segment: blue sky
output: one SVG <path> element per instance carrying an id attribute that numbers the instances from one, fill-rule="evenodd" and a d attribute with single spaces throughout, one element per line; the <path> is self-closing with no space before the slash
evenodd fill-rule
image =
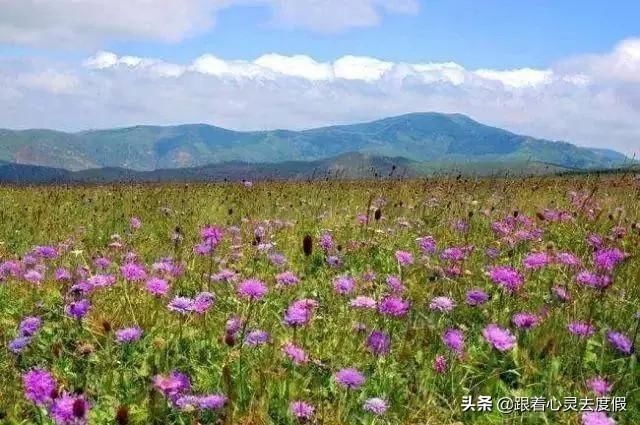
<path id="1" fill-rule="evenodd" d="M 272 22 L 273 11 L 266 4 L 240 5 L 223 9 L 216 13 L 216 23 L 206 30 L 176 42 L 128 39 L 116 40 L 122 36 L 107 37 L 85 46 L 62 43 L 41 48 L 4 42 L 0 47 L 3 56 L 48 56 L 68 58 L 80 57 L 93 47 L 131 55 L 157 57 L 182 63 L 204 53 L 213 53 L 226 59 L 251 59 L 270 52 L 285 54 L 305 54 L 324 61 L 350 54 L 376 57 L 392 61 L 455 61 L 474 68 L 546 67 L 558 60 L 573 54 L 605 52 L 618 41 L 637 34 L 640 2 L 629 0 L 610 2 L 599 0 L 564 1 L 462 0 L 436 1 L 419 0 L 416 12 L 406 13 L 381 12 L 381 21 L 376 25 L 325 32 L 299 27 L 280 26 Z"/>
<path id="2" fill-rule="evenodd" d="M 615 43 L 639 31 L 640 1 L 620 1 L 615 8 L 608 1 L 526 1 L 468 0 L 428 1 L 422 0 L 417 14 L 386 14 L 380 25 L 326 34 L 300 29 L 282 29 L 269 24 L 269 11 L 263 7 L 241 7 L 224 10 L 218 16 L 218 24 L 211 31 L 177 45 L 165 45 L 154 43 L 111 43 L 108 48 L 137 55 L 169 58 L 178 61 L 184 61 L 206 52 L 211 52 L 228 59 L 255 58 L 266 52 L 277 52 L 283 54 L 306 54 L 323 61 L 349 54 L 371 56 L 393 61 L 455 61 L 474 68 L 490 68 L 545 67 L 558 60 L 573 54 L 608 51 Z"/>
<path id="3" fill-rule="evenodd" d="M 146 124 L 204 122 L 237 129 L 302 128 L 367 120 L 408 112 L 433 111 L 464 113 L 480 121 L 520 133 L 590 146 L 612 147 L 631 154 L 640 150 L 640 1 L 467 0 L 159 0 L 5 0 L 0 3 L 0 87 L 0 127 L 18 128 L 45 127 L 67 130 Z"/>

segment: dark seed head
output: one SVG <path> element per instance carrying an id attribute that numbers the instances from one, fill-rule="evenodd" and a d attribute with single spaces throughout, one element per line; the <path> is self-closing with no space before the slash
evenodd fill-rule
<path id="1" fill-rule="evenodd" d="M 307 234 L 307 235 L 304 236 L 303 241 L 303 252 L 305 256 L 309 256 L 312 254 L 313 248 L 313 240 L 311 236 Z"/>
<path id="2" fill-rule="evenodd" d="M 117 424 L 120 425 L 128 425 L 129 423 L 129 415 L 128 408 L 125 406 L 120 406 L 117 410 L 115 419 Z"/>
<path id="3" fill-rule="evenodd" d="M 379 221 L 381 217 L 382 213 L 380 208 L 377 208 L 374 214 L 374 219 L 377 221 Z"/>
<path id="4" fill-rule="evenodd" d="M 103 320 L 102 325 L 102 327 L 105 333 L 110 333 L 112 329 L 112 327 L 109 321 L 105 320 Z"/>
<path id="5" fill-rule="evenodd" d="M 86 411 L 85 401 L 82 399 L 76 399 L 73 404 L 73 409 L 72 407 L 73 415 L 77 418 L 84 418 Z"/>
<path id="6" fill-rule="evenodd" d="M 235 337 L 233 333 L 227 332 L 225 335 L 224 340 L 225 344 L 230 347 L 234 346 L 235 344 Z"/>

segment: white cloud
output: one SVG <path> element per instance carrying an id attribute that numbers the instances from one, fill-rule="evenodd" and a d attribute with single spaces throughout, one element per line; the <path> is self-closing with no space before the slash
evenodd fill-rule
<path id="1" fill-rule="evenodd" d="M 356 27 L 365 27 L 377 25 L 381 19 L 381 12 L 412 14 L 418 11 L 419 5 L 418 0 L 289 0 L 260 0 L 263 2 L 270 3 L 273 9 L 275 23 L 294 28 L 309 28 L 315 31 L 328 33 L 345 31 L 343 30 Z"/>
<path id="2" fill-rule="evenodd" d="M 351 28 L 377 25 L 385 13 L 416 13 L 418 6 L 417 0 L 191 0 L 91 0 L 0 0 L 0 42 L 21 45 L 43 45 L 51 47 L 67 47 L 71 45 L 94 46 L 105 40 L 154 40 L 164 42 L 176 42 L 211 29 L 215 22 L 216 13 L 222 9 L 237 6 L 267 7 L 271 10 L 274 24 L 328 33 L 347 30 Z"/>
<path id="3" fill-rule="evenodd" d="M 260 57 L 254 61 L 255 64 L 266 69 L 285 75 L 305 78 L 311 80 L 328 80 L 333 78 L 334 74 L 333 69 L 330 65 L 317 62 L 309 56 L 301 55 L 289 56 L 285 56 L 277 54 L 268 54 Z"/>
<path id="4" fill-rule="evenodd" d="M 16 81 L 17 85 L 30 90 L 42 90 L 54 94 L 59 94 L 72 93 L 74 89 L 79 83 L 79 79 L 71 74 L 55 71 L 57 70 L 44 70 L 46 71 L 34 72 L 30 72 L 18 75 Z"/>
<path id="5" fill-rule="evenodd" d="M 620 150 L 629 153 L 640 151 L 640 69 L 640 64 L 634 55 L 638 40 L 626 40 L 605 54 L 570 58 L 546 69 L 468 69 L 457 63 L 396 63 L 368 57 L 347 56 L 330 62 L 322 62 L 307 56 L 264 55 L 254 60 L 227 60 L 206 54 L 188 63 L 169 63 L 159 59 L 116 55 L 108 52 L 100 52 L 80 65 L 0 59 L 0 101 L 9 108 L 0 108 L 0 127 L 42 127 L 77 129 L 145 124 L 165 124 L 204 122 L 235 129 L 302 128 L 361 121 L 415 111 L 460 112 L 483 122 L 534 136 Z"/>
<path id="6" fill-rule="evenodd" d="M 523 69 L 503 70 L 480 69 L 474 72 L 482 78 L 501 82 L 507 86 L 516 87 L 536 86 L 542 84 L 550 83 L 552 81 L 553 73 L 551 70 L 542 70 L 527 68 L 521 68 Z"/>
<path id="7" fill-rule="evenodd" d="M 345 56 L 335 61 L 333 65 L 336 77 L 351 80 L 357 80 L 374 81 L 379 79 L 388 71 L 393 67 L 394 63 L 382 61 L 374 58 L 367 57 Z"/>
<path id="8" fill-rule="evenodd" d="M 227 0 L 109 0 L 107 5 L 104 0 L 1 0 L 0 5 L 0 42 L 31 45 L 63 46 L 61 44 L 85 44 L 90 45 L 100 40 L 113 38 L 118 39 L 148 39 L 169 42 L 179 41 L 185 37 L 211 27 L 215 11 L 227 5 Z"/>
<path id="9" fill-rule="evenodd" d="M 565 69 L 577 69 L 585 73 L 604 80 L 611 80 L 624 81 L 636 83 L 640 82 L 640 42 L 640 38 L 631 38 L 623 41 L 617 44 L 611 53 L 600 55 L 588 55 L 568 60 L 559 65 Z"/>

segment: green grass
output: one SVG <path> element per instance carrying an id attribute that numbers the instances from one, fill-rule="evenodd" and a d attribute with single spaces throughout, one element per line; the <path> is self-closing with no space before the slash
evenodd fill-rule
<path id="1" fill-rule="evenodd" d="M 581 176 L 502 179 L 289 183 L 259 183 L 248 189 L 238 184 L 141 186 L 0 188 L 0 261 L 22 258 L 33 246 L 66 243 L 69 248 L 55 260 L 46 260 L 46 278 L 39 287 L 12 276 L 0 284 L 0 367 L 4 381 L 0 391 L 0 411 L 8 424 L 38 424 L 38 410 L 24 398 L 20 374 L 36 366 L 52 371 L 63 391 L 82 391 L 91 402 L 90 424 L 113 424 L 118 406 L 127 406 L 132 424 L 194 424 L 198 423 L 257 424 L 294 424 L 287 407 L 292 400 L 305 400 L 316 406 L 316 424 L 580 424 L 579 412 L 543 412 L 506 415 L 494 412 L 462 413 L 463 395 L 503 397 L 587 397 L 586 380 L 600 374 L 613 384 L 612 396 L 626 397 L 627 412 L 610 413 L 620 424 L 640 424 L 640 371 L 636 355 L 620 355 L 606 342 L 605 331 L 613 328 L 633 337 L 637 327 L 640 233 L 640 186 L 630 175 L 599 177 Z M 555 266 L 524 272 L 521 259 L 532 251 L 571 251 L 590 268 L 592 250 L 585 238 L 593 232 L 607 237 L 616 225 L 626 228 L 626 236 L 606 242 L 630 255 L 614 272 L 614 284 L 602 293 L 575 284 L 575 271 Z M 141 284 L 125 283 L 118 272 L 124 253 L 136 252 L 141 263 L 148 265 L 169 256 L 185 263 L 185 275 L 172 281 L 171 295 L 192 296 L 205 289 L 217 294 L 216 305 L 205 315 L 180 316 L 165 309 L 169 299 L 154 299 Z M 95 275 L 92 256 L 107 255 L 116 263 L 108 271 L 118 277 L 115 285 L 93 291 L 89 315 L 79 323 L 64 314 L 69 285 L 53 280 L 54 269 L 84 267 Z M 230 399 L 224 410 L 214 413 L 182 412 L 170 406 L 152 386 L 152 376 L 178 370 L 190 375 L 195 393 L 224 392 Z M 404 320 L 348 307 L 351 297 L 364 294 L 379 300 L 387 291 L 386 276 L 400 275 L 413 309 Z M 267 297 L 251 306 L 236 296 L 232 284 L 211 282 L 203 276 L 224 267 L 236 270 L 242 278 L 259 278 L 270 286 Z M 431 234 L 440 248 L 473 244 L 474 251 L 461 265 L 461 277 L 447 277 L 438 255 L 422 257 L 415 238 Z M 515 214 L 529 216 L 543 231 L 542 239 L 508 246 L 491 229 L 492 222 Z M 224 344 L 225 322 L 232 314 L 250 318 L 247 327 L 270 332 L 270 344 L 258 347 Z M 525 286 L 518 296 L 504 295 L 485 273 L 490 264 L 513 265 L 525 273 Z M 282 324 L 283 314 L 292 300 L 313 298 L 320 303 L 309 325 L 295 332 Z M 6 345 L 15 337 L 20 320 L 30 314 L 43 318 L 43 327 L 22 355 L 11 354 Z M 480 333 L 488 322 L 510 328 L 517 337 L 516 349 L 502 353 L 492 349 Z M 192 249 L 200 240 L 199 229 L 207 223 L 225 227 L 225 238 L 212 256 L 200 257 Z M 392 336 L 391 353 L 378 359 L 365 349 L 366 334 L 373 329 L 385 330 Z M 357 367 L 368 379 L 361 389 L 349 392 L 336 385 L 332 374 L 343 367 Z M 252 242 L 257 225 L 266 228 L 265 240 L 288 259 L 285 268 L 276 267 Z M 537 328 L 527 331 L 516 330 L 509 321 L 514 312 L 538 312 L 545 307 L 548 313 Z M 460 359 L 450 353 L 441 340 L 442 331 L 452 326 L 465 331 L 465 353 Z M 115 344 L 113 332 L 105 332 L 105 321 L 114 329 L 138 324 L 144 331 L 143 339 L 129 346 Z M 283 342 L 296 341 L 314 361 L 305 366 L 294 366 L 280 353 Z M 330 268 L 316 241 L 328 231 L 339 246 L 332 254 L 342 258 L 342 267 Z M 567 322 L 592 319 L 598 332 L 585 343 L 567 333 Z M 598 208 L 593 219 L 567 200 L 571 190 L 591 194 Z M 467 289 L 481 287 L 494 296 L 486 306 L 471 308 L 464 303 Z M 349 298 L 333 292 L 332 279 L 346 274 L 357 279 L 356 291 Z M 535 217 L 547 207 L 576 213 L 572 221 L 554 224 Z M 386 415 L 376 418 L 362 409 L 364 399 L 381 396 L 390 404 Z M 450 296 L 458 304 L 450 314 L 435 314 L 427 306 L 434 296 Z M 302 279 L 298 287 L 275 288 L 275 274 L 290 269 Z M 573 299 L 565 305 L 553 299 L 548 289 L 554 284 L 566 285 Z M 394 255 L 397 250 L 412 251 L 416 263 L 400 268 Z M 438 354 L 448 357 L 449 371 L 436 375 L 431 364 Z M 301 239 L 308 234 L 314 238 L 313 254 L 304 256 Z M 469 232 L 452 231 L 453 220 L 468 219 Z M 124 247 L 118 251 L 108 247 L 114 233 L 121 235 Z M 135 215 L 143 221 L 142 229 L 131 233 L 128 220 Z M 485 247 L 500 247 L 500 255 L 492 261 L 485 254 Z M 170 237 L 178 226 L 185 238 L 176 245 Z M 384 199 L 380 220 L 374 220 L 377 199 Z M 369 209 L 369 224 L 359 224 L 355 218 Z M 362 277 L 366 271 L 376 272 L 376 281 L 366 282 Z M 241 235 L 232 240 L 229 227 L 239 226 Z M 355 332 L 356 323 L 363 323 L 369 331 Z M 43 423 L 52 423 L 45 413 Z"/>

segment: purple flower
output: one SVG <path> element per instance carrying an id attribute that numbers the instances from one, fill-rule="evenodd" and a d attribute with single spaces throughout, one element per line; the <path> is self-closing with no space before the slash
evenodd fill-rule
<path id="1" fill-rule="evenodd" d="M 180 409 L 184 411 L 193 411 L 199 409 L 199 397 L 195 395 L 188 394 L 180 396 L 176 399 L 174 404 Z"/>
<path id="2" fill-rule="evenodd" d="M 242 282 L 238 285 L 237 290 L 238 295 L 244 298 L 248 299 L 252 301 L 256 301 L 261 299 L 265 296 L 268 291 L 267 287 L 265 285 L 262 281 L 255 279 L 249 279 Z"/>
<path id="3" fill-rule="evenodd" d="M 169 375 L 157 375 L 153 377 L 154 388 L 164 394 L 164 396 L 172 400 L 176 400 L 180 396 L 190 391 L 191 387 L 191 383 L 188 376 L 178 371 L 174 371 Z"/>
<path id="4" fill-rule="evenodd" d="M 473 306 L 477 306 L 481 305 L 485 303 L 489 300 L 489 295 L 481 289 L 477 288 L 476 289 L 472 289 L 467 292 L 466 297 L 466 301 L 468 305 Z"/>
<path id="5" fill-rule="evenodd" d="M 555 254 L 555 261 L 566 266 L 575 267 L 580 266 L 581 262 L 579 258 L 573 254 L 569 252 L 560 252 Z"/>
<path id="6" fill-rule="evenodd" d="M 198 406 L 200 410 L 218 410 L 225 406 L 227 399 L 226 395 L 220 394 L 207 394 L 209 395 L 198 396 Z"/>
<path id="7" fill-rule="evenodd" d="M 587 380 L 586 385 L 588 389 L 589 389 L 598 396 L 604 396 L 611 392 L 612 386 L 607 380 L 599 376 Z"/>
<path id="8" fill-rule="evenodd" d="M 375 309 L 377 306 L 377 302 L 373 298 L 365 296 L 358 296 L 353 299 L 349 302 L 350 307 L 360 309 Z"/>
<path id="9" fill-rule="evenodd" d="M 353 279 L 347 276 L 340 276 L 335 279 L 333 283 L 333 287 L 335 291 L 339 294 L 344 295 L 351 293 L 355 287 L 355 283 Z"/>
<path id="10" fill-rule="evenodd" d="M 381 415 L 385 413 L 388 407 L 387 402 L 380 398 L 370 398 L 365 401 L 363 405 L 363 409 L 375 415 Z"/>
<path id="11" fill-rule="evenodd" d="M 611 330 L 607 332 L 607 338 L 609 342 L 615 349 L 624 354 L 630 355 L 633 351 L 634 347 L 632 341 L 623 333 Z"/>
<path id="12" fill-rule="evenodd" d="M 142 329 L 136 326 L 137 327 L 132 327 L 120 329 L 115 332 L 116 341 L 121 344 L 129 343 L 138 341 L 141 337 L 143 332 Z"/>
<path id="13" fill-rule="evenodd" d="M 360 388 L 365 382 L 365 377 L 357 369 L 351 368 L 347 368 L 339 371 L 335 374 L 335 379 L 338 384 L 344 388 L 351 390 Z"/>
<path id="14" fill-rule="evenodd" d="M 397 297 L 389 296 L 384 298 L 379 302 L 378 306 L 378 310 L 381 314 L 394 317 L 401 317 L 407 314 L 409 310 L 410 306 L 409 302 Z"/>
<path id="15" fill-rule="evenodd" d="M 186 297 L 174 297 L 169 303 L 167 307 L 171 311 L 181 314 L 187 314 L 193 310 L 193 299 Z"/>
<path id="16" fill-rule="evenodd" d="M 34 369 L 22 375 L 23 386 L 26 398 L 38 406 L 48 405 L 52 400 L 52 395 L 57 386 L 57 384 L 50 372 L 42 369 Z"/>
<path id="17" fill-rule="evenodd" d="M 571 334 L 584 338 L 592 336 L 595 332 L 595 327 L 591 324 L 584 322 L 576 321 L 568 324 L 567 328 Z"/>
<path id="18" fill-rule="evenodd" d="M 516 328 L 525 329 L 531 329 L 539 325 L 540 319 L 537 315 L 525 312 L 519 312 L 521 313 L 516 313 L 512 316 L 511 321 Z"/>
<path id="19" fill-rule="evenodd" d="M 489 273 L 490 277 L 494 283 L 513 293 L 519 290 L 522 286 L 525 280 L 518 270 L 508 266 L 496 266 L 489 269 Z"/>
<path id="20" fill-rule="evenodd" d="M 285 271 L 276 275 L 276 282 L 277 282 L 276 286 L 280 287 L 287 286 L 293 286 L 299 283 L 299 279 L 293 272 L 289 271 Z"/>
<path id="21" fill-rule="evenodd" d="M 447 371 L 448 367 L 448 363 L 446 358 L 442 355 L 437 355 L 434 360 L 432 366 L 433 370 L 438 374 L 443 374 Z"/>
<path id="22" fill-rule="evenodd" d="M 218 282 L 229 282 L 234 281 L 236 277 L 236 273 L 234 271 L 227 269 L 223 269 L 218 272 L 218 273 L 211 276 L 211 280 Z"/>
<path id="23" fill-rule="evenodd" d="M 279 267 L 285 265 L 286 261 L 286 257 L 283 254 L 279 253 L 270 253 L 268 256 L 269 261 L 275 266 Z"/>
<path id="24" fill-rule="evenodd" d="M 293 303 L 288 308 L 284 316 L 283 323 L 289 326 L 294 327 L 301 327 L 307 324 L 311 320 L 313 309 L 316 305 L 314 300 L 308 300 L 314 302 L 310 304 L 303 302 L 299 302 L 304 300 L 300 300 Z"/>
<path id="25" fill-rule="evenodd" d="M 554 295 L 562 302 L 567 302 L 571 300 L 571 298 L 568 292 L 564 287 L 555 285 L 552 289 Z"/>
<path id="26" fill-rule="evenodd" d="M 446 346 L 453 351 L 459 354 L 464 350 L 464 344 L 465 340 L 463 331 L 459 329 L 452 328 L 445 331 L 442 336 L 442 339 Z"/>
<path id="27" fill-rule="evenodd" d="M 133 230 L 137 230 L 141 228 L 142 226 L 142 221 L 137 217 L 131 217 L 130 222 L 130 228 Z"/>
<path id="28" fill-rule="evenodd" d="M 320 238 L 318 244 L 319 242 L 319 246 L 326 252 L 329 252 L 334 249 L 334 245 L 335 245 L 331 234 L 329 233 L 324 233 Z"/>
<path id="29" fill-rule="evenodd" d="M 406 289 L 399 277 L 393 275 L 389 275 L 386 280 L 386 282 L 388 286 L 392 293 L 398 294 L 404 292 Z"/>
<path id="30" fill-rule="evenodd" d="M 441 260 L 445 261 L 458 262 L 463 261 L 466 257 L 466 253 L 464 249 L 460 247 L 450 247 L 443 250 L 440 255 Z"/>
<path id="31" fill-rule="evenodd" d="M 53 259 L 57 258 L 58 254 L 58 252 L 55 247 L 49 246 L 36 246 L 32 251 L 35 256 L 45 259 Z"/>
<path id="32" fill-rule="evenodd" d="M 15 354 L 17 354 L 23 351 L 31 342 L 32 338 L 30 337 L 23 336 L 19 336 L 9 342 L 8 346 L 10 351 L 11 351 Z"/>
<path id="33" fill-rule="evenodd" d="M 432 310 L 442 312 L 448 312 L 452 311 L 455 306 L 455 302 L 451 298 L 447 297 L 439 296 L 441 297 L 436 297 L 431 300 L 429 307 Z"/>
<path id="34" fill-rule="evenodd" d="M 391 342 L 390 337 L 387 333 L 380 331 L 374 330 L 368 337 L 366 342 L 368 350 L 372 353 L 377 356 L 386 355 L 389 351 Z"/>
<path id="35" fill-rule="evenodd" d="M 170 288 L 168 283 L 166 280 L 156 277 L 152 277 L 147 281 L 146 286 L 147 291 L 151 294 L 155 296 L 162 297 L 166 296 L 168 293 Z"/>
<path id="36" fill-rule="evenodd" d="M 616 423 L 614 419 L 610 418 L 603 412 L 586 412 L 582 413 L 581 418 L 581 425 L 615 425 Z"/>
<path id="37" fill-rule="evenodd" d="M 511 349 L 515 346 L 516 340 L 515 336 L 512 335 L 508 329 L 501 328 L 495 324 L 489 324 L 483 329 L 482 333 L 484 337 L 493 347 L 499 351 L 503 352 Z"/>
<path id="38" fill-rule="evenodd" d="M 224 233 L 221 228 L 214 226 L 205 226 L 200 230 L 200 235 L 204 243 L 212 249 L 216 247 L 222 241 Z"/>
<path id="39" fill-rule="evenodd" d="M 312 419 L 315 411 L 315 409 L 312 405 L 308 403 L 303 401 L 298 400 L 290 403 L 289 409 L 294 417 L 300 422 L 309 421 Z"/>
<path id="40" fill-rule="evenodd" d="M 41 319 L 38 317 L 25 317 L 21 322 L 19 326 L 19 332 L 20 336 L 30 337 L 36 334 L 40 328 L 42 323 Z"/>
<path id="41" fill-rule="evenodd" d="M 56 425 L 83 425 L 87 424 L 87 418 L 90 405 L 85 399 L 83 395 L 71 395 L 67 393 L 63 393 L 59 398 L 55 399 L 51 408 L 50 413 L 54 420 Z"/>
<path id="42" fill-rule="evenodd" d="M 98 287 L 106 287 L 111 286 L 115 283 L 116 279 L 114 276 L 106 274 L 96 274 L 88 279 L 87 283 L 89 284 L 91 288 Z"/>
<path id="43" fill-rule="evenodd" d="M 64 268 L 60 267 L 62 268 L 57 268 L 54 274 L 55 279 L 58 281 L 70 281 L 72 277 L 71 273 L 68 269 Z"/>
<path id="44" fill-rule="evenodd" d="M 609 249 L 600 249 L 593 254 L 593 261 L 595 265 L 598 269 L 607 271 L 611 271 L 626 258 L 626 254 L 617 248 L 611 248 Z"/>
<path id="45" fill-rule="evenodd" d="M 65 307 L 66 314 L 74 318 L 79 320 L 83 318 L 88 312 L 90 308 L 90 304 L 89 300 L 85 299 L 80 300 L 75 302 L 72 302 Z"/>
<path id="46" fill-rule="evenodd" d="M 212 246 L 206 242 L 202 242 L 202 243 L 196 245 L 193 250 L 195 253 L 202 256 L 207 255 L 212 251 Z"/>
<path id="47" fill-rule="evenodd" d="M 108 268 L 111 264 L 111 260 L 109 258 L 105 257 L 97 257 L 93 262 L 94 266 L 99 269 L 103 270 Z"/>
<path id="48" fill-rule="evenodd" d="M 34 269 L 31 269 L 26 272 L 23 276 L 26 281 L 37 285 L 40 285 L 44 278 L 43 274 L 38 271 Z"/>
<path id="49" fill-rule="evenodd" d="M 413 256 L 410 252 L 406 251 L 399 250 L 395 252 L 395 256 L 398 263 L 402 266 L 407 266 L 413 264 L 414 261 Z"/>
<path id="50" fill-rule="evenodd" d="M 550 256 L 545 252 L 534 252 L 536 253 L 531 253 L 526 256 L 523 261 L 523 264 L 526 269 L 538 269 L 548 265 L 551 260 Z"/>
<path id="51" fill-rule="evenodd" d="M 600 275 L 596 273 L 587 270 L 583 270 L 576 275 L 576 281 L 580 284 L 594 288 L 599 289 L 604 289 L 610 285 L 611 281 L 610 277 L 606 275 Z"/>
<path id="52" fill-rule="evenodd" d="M 488 258 L 493 259 L 497 258 L 500 254 L 500 249 L 495 247 L 489 247 L 485 249 L 485 254 Z"/>
<path id="53" fill-rule="evenodd" d="M 423 253 L 429 255 L 435 253 L 437 248 L 436 242 L 434 238 L 430 236 L 425 236 L 417 239 L 419 247 Z"/>
<path id="54" fill-rule="evenodd" d="M 253 330 L 248 332 L 245 338 L 244 343 L 250 346 L 257 346 L 262 345 L 267 343 L 269 339 L 269 333 L 265 331 L 261 330 Z"/>
<path id="55" fill-rule="evenodd" d="M 225 326 L 225 330 L 227 333 L 234 334 L 240 331 L 244 324 L 244 322 L 241 318 L 236 316 L 231 316 L 227 321 Z"/>
<path id="56" fill-rule="evenodd" d="M 143 281 L 147 278 L 147 274 L 144 267 L 136 263 L 130 262 L 132 263 L 127 263 L 120 267 L 121 273 L 125 280 L 132 282 L 138 282 Z"/>
<path id="57" fill-rule="evenodd" d="M 326 261 L 329 266 L 333 268 L 337 268 L 341 266 L 342 264 L 342 260 L 337 256 L 333 255 L 327 257 Z"/>
<path id="58" fill-rule="evenodd" d="M 306 352 L 301 348 L 292 343 L 288 342 L 283 345 L 282 350 L 283 352 L 294 364 L 299 365 L 308 363 L 309 358 Z"/>
<path id="59" fill-rule="evenodd" d="M 198 314 L 203 314 L 209 310 L 213 306 L 215 302 L 215 294 L 208 292 L 201 292 L 194 298 L 193 303 L 191 307 L 192 311 Z"/>

